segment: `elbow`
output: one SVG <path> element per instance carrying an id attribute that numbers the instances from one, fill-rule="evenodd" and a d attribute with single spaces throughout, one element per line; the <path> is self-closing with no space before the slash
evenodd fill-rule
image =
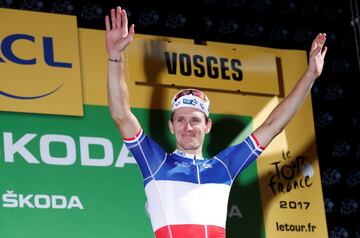
<path id="1" fill-rule="evenodd" d="M 284 129 L 283 127 L 279 128 L 275 128 L 273 131 L 273 137 L 275 137 L 281 133 Z"/>
<path id="2" fill-rule="evenodd" d="M 275 123 L 270 123 L 269 128 L 271 129 L 269 130 L 272 138 L 276 137 L 278 135 L 283 131 L 285 127 L 283 126 L 278 125 Z"/>
<path id="3" fill-rule="evenodd" d="M 125 123 L 126 125 L 126 123 L 129 119 L 130 118 L 124 115 L 112 112 L 111 115 L 112 120 L 114 121 L 117 126 L 117 127 L 122 128 Z"/>

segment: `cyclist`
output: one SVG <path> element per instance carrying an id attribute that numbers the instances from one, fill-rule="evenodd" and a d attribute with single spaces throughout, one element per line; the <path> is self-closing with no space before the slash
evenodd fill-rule
<path id="1" fill-rule="evenodd" d="M 196 89 L 183 89 L 172 98 L 172 113 L 168 125 L 176 140 L 176 149 L 170 153 L 165 152 L 162 147 L 144 133 L 137 119 L 130 110 L 129 95 L 125 79 L 123 52 L 133 39 L 134 31 L 134 25 L 128 26 L 128 20 L 125 10 L 118 7 L 111 10 L 111 16 L 105 16 L 106 32 L 106 46 L 109 59 L 108 66 L 108 83 L 109 105 L 112 117 L 126 145 L 135 157 L 143 176 L 145 192 L 148 200 L 147 208 L 156 238 L 163 238 L 167 237 L 176 238 L 224 238 L 228 197 L 232 183 L 238 174 L 257 158 L 274 137 L 281 132 L 302 104 L 309 93 L 315 80 L 321 74 L 327 49 L 324 45 L 326 40 L 326 34 L 319 33 L 313 41 L 310 51 L 308 68 L 288 96 L 276 107 L 259 127 L 240 144 L 227 148 L 212 158 L 204 159 L 202 155 L 203 144 L 205 135 L 211 131 L 212 122 L 209 117 L 210 101 L 204 93 Z"/>

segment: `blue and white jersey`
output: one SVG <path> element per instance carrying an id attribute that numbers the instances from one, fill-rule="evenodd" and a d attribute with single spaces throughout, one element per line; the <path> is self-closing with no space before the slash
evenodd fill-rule
<path id="1" fill-rule="evenodd" d="M 174 238 L 225 238 L 225 230 L 228 199 L 231 186 L 238 174 L 242 171 L 260 155 L 263 150 L 253 135 L 248 136 L 244 141 L 237 145 L 229 147 L 210 159 L 204 159 L 194 155 L 190 155 L 177 150 L 171 153 L 167 153 L 151 138 L 145 135 L 141 129 L 135 138 L 123 140 L 135 158 L 143 175 L 145 191 L 148 202 L 148 211 L 156 238 L 163 238 L 167 237 Z"/>

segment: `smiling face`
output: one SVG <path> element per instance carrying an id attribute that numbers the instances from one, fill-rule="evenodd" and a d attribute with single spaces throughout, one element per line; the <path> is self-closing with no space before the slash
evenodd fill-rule
<path id="1" fill-rule="evenodd" d="M 194 154 L 202 154 L 202 148 L 204 140 L 205 135 L 210 131 L 212 123 L 211 119 L 206 120 L 205 114 L 199 110 L 191 107 L 183 107 L 175 110 L 173 114 L 173 119 L 169 121 L 169 126 L 170 130 L 175 136 L 177 148 L 178 149 L 184 152 Z"/>

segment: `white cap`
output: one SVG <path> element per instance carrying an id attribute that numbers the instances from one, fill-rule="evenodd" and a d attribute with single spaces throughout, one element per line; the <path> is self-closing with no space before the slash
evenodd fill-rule
<path id="1" fill-rule="evenodd" d="M 184 89 L 179 92 L 173 97 L 172 102 L 172 112 L 173 112 L 177 109 L 183 107 L 192 107 L 204 112 L 207 117 L 209 116 L 210 108 L 210 102 L 208 98 L 204 93 L 197 89 Z"/>

